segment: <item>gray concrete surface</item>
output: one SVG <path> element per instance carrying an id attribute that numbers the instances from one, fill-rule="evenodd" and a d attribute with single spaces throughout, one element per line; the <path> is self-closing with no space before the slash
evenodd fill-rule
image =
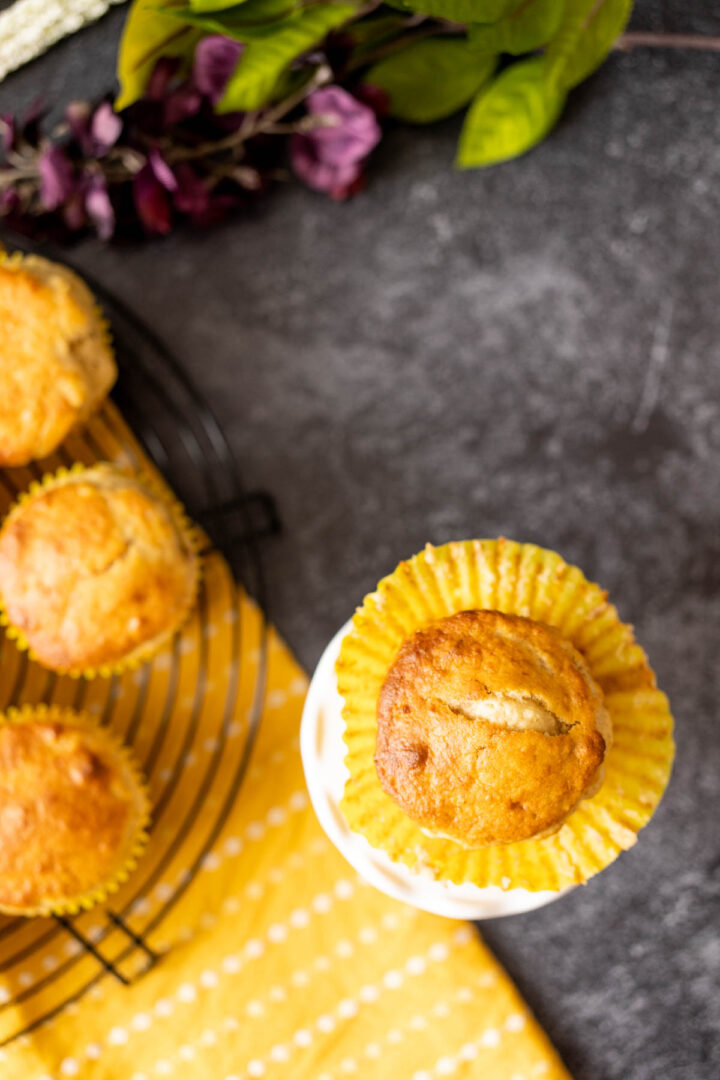
<path id="1" fill-rule="evenodd" d="M 720 1075 L 720 738 L 718 730 L 720 627 L 720 241 L 720 54 L 643 51 L 614 58 L 576 94 L 557 132 L 523 160 L 481 173 L 457 174 L 450 169 L 458 123 L 392 132 L 374 157 L 369 191 L 341 206 L 298 188 L 276 191 L 254 214 L 208 234 L 188 234 L 122 252 L 87 243 L 73 255 L 154 325 L 201 384 L 226 424 L 251 484 L 275 493 L 286 531 L 266 549 L 274 619 L 305 665 L 311 669 L 325 642 L 379 577 L 427 541 L 502 534 L 554 547 L 607 587 L 649 653 L 677 718 L 678 758 L 668 795 L 636 847 L 590 884 L 540 912 L 485 925 L 482 931 L 541 1019 L 577 1080 L 713 1080 Z M 56 102 L 106 87 L 122 16 L 116 13 L 0 86 L 1 111 L 44 91 Z M 706 3 L 638 3 L 636 27 L 720 33 L 720 17 Z"/>

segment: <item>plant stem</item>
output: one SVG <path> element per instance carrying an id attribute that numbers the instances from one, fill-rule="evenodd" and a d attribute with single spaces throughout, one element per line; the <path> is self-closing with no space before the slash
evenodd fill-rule
<path id="1" fill-rule="evenodd" d="M 203 143 L 193 147 L 179 147 L 166 153 L 168 162 L 185 161 L 213 156 L 224 151 L 237 149 L 250 139 L 261 133 L 272 132 L 277 122 L 299 105 L 312 91 L 329 82 L 332 78 L 332 70 L 324 64 L 316 69 L 312 76 L 304 86 L 274 107 L 267 110 L 247 114 L 239 129 L 222 139 L 214 142 Z"/>
<path id="2" fill-rule="evenodd" d="M 714 51 L 720 51 L 720 37 L 697 34 L 683 34 L 637 31 L 623 33 L 615 42 L 612 48 L 623 51 L 630 51 L 636 48 L 648 47 L 655 48 L 671 48 Z"/>

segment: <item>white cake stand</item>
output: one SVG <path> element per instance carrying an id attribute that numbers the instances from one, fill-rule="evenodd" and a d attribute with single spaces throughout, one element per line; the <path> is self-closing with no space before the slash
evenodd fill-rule
<path id="1" fill-rule="evenodd" d="M 364 837 L 351 831 L 340 810 L 340 803 L 349 773 L 344 762 L 346 748 L 343 739 L 342 699 L 338 692 L 334 667 L 343 639 L 350 629 L 350 621 L 340 629 L 327 646 L 314 673 L 304 707 L 301 726 L 300 745 L 307 786 L 315 812 L 327 836 L 361 876 L 386 895 L 432 913 L 453 918 L 478 920 L 526 912 L 548 904 L 569 890 L 532 892 L 522 889 L 504 890 L 496 886 L 480 888 L 471 884 L 460 885 L 436 880 L 426 873 L 412 871 L 402 864 L 392 861 L 386 853 L 372 847 Z"/>

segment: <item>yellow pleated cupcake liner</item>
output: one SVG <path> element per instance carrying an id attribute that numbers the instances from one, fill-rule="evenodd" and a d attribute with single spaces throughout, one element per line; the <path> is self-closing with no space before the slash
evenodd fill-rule
<path id="1" fill-rule="evenodd" d="M 133 470 L 112 462 L 97 461 L 90 465 L 78 462 L 68 467 L 62 467 L 31 483 L 26 490 L 20 493 L 4 519 L 3 528 L 19 507 L 43 490 L 64 479 L 77 476 L 102 466 L 108 466 L 135 480 L 147 489 L 167 507 L 177 530 L 193 553 L 195 580 L 186 608 L 171 627 L 151 641 L 140 646 L 125 657 L 109 664 L 77 669 L 54 668 L 50 669 L 60 675 L 91 680 L 97 677 L 109 677 L 134 670 L 158 654 L 184 625 L 194 608 L 202 576 L 202 561 L 199 554 L 203 543 L 203 534 L 189 517 L 185 509 L 169 488 L 152 474 L 143 470 Z M 27 653 L 30 659 L 47 667 L 35 654 L 23 630 L 13 624 L 0 593 L 0 625 L 19 650 Z"/>
<path id="2" fill-rule="evenodd" d="M 73 915 L 104 902 L 126 882 L 135 868 L 148 842 L 151 813 L 149 796 L 145 780 L 134 758 L 126 745 L 107 729 L 101 726 L 90 715 L 66 707 L 38 704 L 10 708 L 0 716 L 0 723 L 56 722 L 92 733 L 113 756 L 126 780 L 136 793 L 135 820 L 132 831 L 133 837 L 126 850 L 119 854 L 117 869 L 103 881 L 75 896 L 26 908 L 0 904 L 0 913 L 16 916 L 31 917 L 54 915 Z"/>
<path id="3" fill-rule="evenodd" d="M 457 542 L 427 549 L 397 567 L 366 599 L 353 618 L 351 632 L 344 638 L 336 667 L 339 693 L 344 700 L 346 763 L 350 773 L 341 807 L 350 827 L 395 860 L 416 871 L 429 871 L 440 881 L 531 890 L 556 890 L 588 880 L 634 843 L 639 830 L 649 821 L 668 783 L 674 755 L 673 721 L 665 695 L 657 690 L 653 672 L 629 625 L 622 623 L 604 591 L 551 550 L 501 539 Z M 436 620 L 469 609 L 489 609 L 528 617 L 556 627 L 583 655 L 602 690 L 613 722 L 614 741 L 605 759 L 605 780 L 598 794 L 580 804 L 557 833 L 545 838 L 469 851 L 452 840 L 428 837 L 381 788 L 373 761 L 377 732 L 376 709 L 381 686 L 404 639 Z"/>

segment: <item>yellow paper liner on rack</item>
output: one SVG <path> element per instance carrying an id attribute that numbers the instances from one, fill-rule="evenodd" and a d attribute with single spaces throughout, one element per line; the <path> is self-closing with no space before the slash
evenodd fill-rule
<path id="1" fill-rule="evenodd" d="M 138 482 L 168 510 L 176 530 L 193 556 L 194 585 L 188 594 L 187 603 L 177 619 L 151 641 L 141 644 L 130 653 L 110 663 L 75 669 L 48 668 L 59 674 L 89 680 L 99 676 L 105 678 L 136 669 L 166 647 L 169 641 L 183 626 L 191 613 L 197 594 L 203 566 L 198 555 L 203 540 L 201 531 L 192 523 L 183 506 L 156 472 L 126 468 L 119 468 L 127 477 Z M 20 493 L 3 520 L 3 529 L 18 510 L 40 493 L 61 483 L 71 483 L 99 465 L 118 469 L 117 463 L 97 461 L 90 466 L 78 461 L 69 467 L 62 466 L 53 472 L 45 473 L 41 480 L 32 481 L 26 490 Z M 36 655 L 23 629 L 14 625 L 0 593 L 0 625 L 6 628 L 6 634 L 21 651 L 26 651 L 30 658 L 47 667 Z"/>
<path id="2" fill-rule="evenodd" d="M 457 542 L 427 549 L 397 567 L 366 599 L 354 617 L 351 630 L 343 642 L 336 667 L 339 691 L 344 700 L 346 763 L 350 773 L 341 808 L 351 828 L 394 859 L 417 871 L 431 871 L 437 880 L 534 891 L 559 889 L 586 881 L 633 844 L 640 829 L 649 821 L 668 783 L 674 755 L 673 722 L 666 696 L 656 688 L 655 677 L 629 625 L 622 623 L 604 591 L 558 555 L 534 545 L 500 539 Z M 578 807 L 558 832 L 547 838 L 469 850 L 448 839 L 428 837 L 381 788 L 373 761 L 377 728 L 376 711 L 379 692 L 401 643 L 416 631 L 440 618 L 468 609 L 490 609 L 522 615 L 554 626 L 584 655 L 593 676 L 602 689 L 613 724 L 614 742 L 605 759 L 606 775 L 601 791 Z"/>
<path id="3" fill-rule="evenodd" d="M 133 796 L 126 843 L 117 854 L 117 862 L 112 872 L 77 894 L 27 907 L 17 907 L 0 904 L 0 912 L 7 915 L 20 915 L 26 917 L 67 914 L 74 914 L 105 902 L 128 879 L 147 843 L 150 818 L 150 801 L 145 781 L 128 748 L 109 730 L 101 726 L 88 714 L 56 705 L 37 704 L 11 708 L 4 714 L 0 714 L 0 724 L 54 723 L 89 733 L 92 743 L 92 749 L 103 754 L 106 760 L 110 759 Z"/>

